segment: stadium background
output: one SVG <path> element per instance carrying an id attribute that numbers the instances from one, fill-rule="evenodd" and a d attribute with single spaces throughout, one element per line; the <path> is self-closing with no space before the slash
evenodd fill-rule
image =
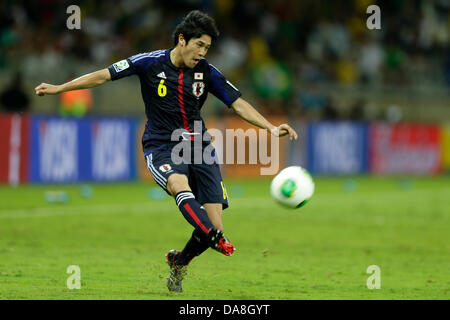
<path id="1" fill-rule="evenodd" d="M 30 216 L 51 202 L 62 202 L 61 212 L 85 199 L 102 199 L 102 188 L 118 186 L 117 196 L 126 189 L 144 192 L 141 198 L 129 195 L 130 199 L 147 201 L 159 209 L 164 199 L 146 169 L 141 153 L 140 136 L 144 119 L 144 109 L 137 77 L 131 77 L 84 92 L 81 97 L 35 96 L 33 88 L 41 82 L 59 84 L 78 76 L 100 69 L 134 54 L 172 47 L 171 32 L 187 10 L 198 9 L 208 12 L 215 18 L 221 34 L 206 58 L 221 70 L 242 92 L 243 96 L 274 123 L 288 122 L 300 133 L 298 142 L 281 141 L 279 168 L 297 164 L 308 168 L 326 192 L 336 192 L 335 196 L 355 196 L 356 202 L 370 201 L 370 188 L 378 191 L 393 188 L 398 192 L 414 192 L 435 204 L 442 198 L 429 197 L 422 189 L 436 190 L 435 197 L 449 190 L 447 172 L 450 167 L 450 23 L 449 2 L 444 0 L 426 1 L 291 1 L 287 0 L 269 1 L 200 0 L 180 1 L 55 1 L 7 1 L 0 3 L 0 179 L 3 202 L 0 214 L 4 221 L 15 214 L 11 209 L 30 210 Z M 224 182 L 231 181 L 230 192 L 238 202 L 259 190 L 267 197 L 267 182 L 263 187 L 258 183 L 260 165 L 239 165 L 223 165 Z M 209 128 L 251 128 L 211 95 L 201 110 Z M 366 7 L 375 3 L 381 7 L 381 30 L 368 30 Z M 68 30 L 66 8 L 74 3 L 81 8 L 81 30 Z M 12 222 L 4 225 L 5 243 L 14 243 L 19 227 Z M 71 196 L 53 201 L 47 190 L 62 190 Z M 434 223 L 448 226 L 448 217 L 438 208 Z M 302 216 L 306 227 L 309 220 L 330 218 L 330 213 L 320 215 L 315 218 Z M 22 203 L 17 194 L 29 192 L 31 201 Z M 317 188 L 316 203 L 329 201 Z M 7 292 L 0 291 L 0 297 L 21 297 Z M 0 270 L 14 265 L 5 258 Z M 356 206 L 347 213 L 349 221 L 361 214 L 350 215 Z M 396 199 L 409 199 L 409 194 L 399 194 Z M 392 206 L 393 216 L 403 210 Z M 304 212 L 313 213 L 314 202 Z M 443 235 L 431 245 L 445 241 Z M 262 214 L 268 224 L 272 216 Z M 26 184 L 39 184 L 30 190 Z M 71 114 L 71 107 L 82 111 Z M 287 220 L 299 221 L 280 213 Z M 411 235 L 399 233 L 403 240 Z M 313 224 L 311 229 L 321 233 Z M 93 182 L 112 182 L 105 185 Z"/>
<path id="2" fill-rule="evenodd" d="M 35 97 L 33 87 L 42 82 L 59 84 L 80 75 L 97 70 L 136 53 L 172 47 L 171 31 L 188 9 L 197 8 L 210 12 L 216 19 L 222 35 L 208 55 L 208 59 L 224 73 L 262 113 L 276 122 L 288 118 L 303 135 L 296 145 L 282 146 L 280 168 L 290 164 L 302 164 L 315 173 L 337 174 L 380 173 L 409 173 L 432 174 L 440 172 L 449 164 L 448 137 L 450 69 L 448 6 L 447 1 L 391 1 L 382 4 L 382 30 L 369 30 L 366 26 L 368 1 L 250 1 L 241 3 L 229 0 L 213 1 L 122 1 L 115 3 L 104 1 L 87 1 L 75 2 L 81 7 L 81 30 L 69 30 L 66 26 L 68 1 L 42 1 L 7 1 L 2 4 L 2 36 L 0 62 L 2 91 L 7 91 L 10 84 L 21 91 L 23 96 L 3 96 L 3 110 L 21 111 L 23 124 L 8 116 L 2 115 L 1 181 L 7 182 L 9 177 L 17 180 L 17 168 L 21 167 L 21 180 L 35 182 L 60 182 L 149 178 L 140 155 L 139 138 L 133 138 L 142 126 L 134 124 L 145 116 L 137 78 L 126 79 L 91 90 L 88 97 L 79 98 L 81 104 L 95 120 L 46 120 L 35 115 L 60 115 L 71 97 Z M 220 128 L 249 128 L 242 121 L 238 120 L 215 97 L 210 97 L 202 110 L 210 125 Z M 240 165 L 224 168 L 224 175 L 258 174 L 257 166 L 247 167 Z M 15 140 L 19 140 L 21 165 L 10 163 Z M 110 163 L 109 173 L 93 173 L 95 160 Z M 132 117 L 131 121 L 99 120 L 100 116 Z M 90 152 L 91 145 L 101 143 L 103 152 Z M 130 136 L 121 143 L 113 143 L 115 136 Z M 42 154 L 53 150 L 53 155 L 42 160 Z M 52 134 L 52 130 L 61 130 L 64 134 Z M 82 126 L 91 126 L 87 134 Z M 64 158 L 58 157 L 58 152 L 66 154 Z M 72 144 L 67 144 L 68 137 L 72 137 Z"/>

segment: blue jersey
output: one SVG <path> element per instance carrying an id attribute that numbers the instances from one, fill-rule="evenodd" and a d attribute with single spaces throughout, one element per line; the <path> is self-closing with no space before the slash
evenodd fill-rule
<path id="1" fill-rule="evenodd" d="M 194 132 L 194 121 L 202 121 L 202 135 L 206 130 L 203 119 L 201 118 L 200 111 L 207 97 L 209 91 L 229 107 L 237 99 L 241 96 L 240 91 L 227 80 L 218 69 L 208 63 L 206 59 L 201 59 L 194 68 L 179 68 L 173 65 L 170 59 L 170 53 L 171 49 L 138 54 L 116 63 L 108 67 L 113 81 L 127 76 L 138 75 L 140 80 L 142 97 L 144 101 L 147 120 L 142 140 L 144 153 L 148 154 L 152 145 L 171 141 L 172 131 L 179 129 L 183 129 L 189 132 Z"/>

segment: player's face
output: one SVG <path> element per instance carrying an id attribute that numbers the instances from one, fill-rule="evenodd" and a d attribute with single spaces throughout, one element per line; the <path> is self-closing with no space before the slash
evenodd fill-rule
<path id="1" fill-rule="evenodd" d="M 206 54 L 211 45 L 211 40 L 212 40 L 210 36 L 205 34 L 198 38 L 191 38 L 188 43 L 184 46 L 182 50 L 182 54 L 183 60 L 185 65 L 190 68 L 194 68 L 201 58 L 205 57 Z"/>

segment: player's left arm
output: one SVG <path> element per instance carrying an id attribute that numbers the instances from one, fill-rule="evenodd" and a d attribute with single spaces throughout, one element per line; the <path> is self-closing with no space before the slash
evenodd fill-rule
<path id="1" fill-rule="evenodd" d="M 273 135 L 281 137 L 289 134 L 290 140 L 294 139 L 297 140 L 298 136 L 295 130 L 293 129 L 286 123 L 276 126 L 272 124 L 263 116 L 249 103 L 240 97 L 231 104 L 231 108 L 236 112 L 236 114 L 246 121 L 258 127 L 269 130 Z"/>

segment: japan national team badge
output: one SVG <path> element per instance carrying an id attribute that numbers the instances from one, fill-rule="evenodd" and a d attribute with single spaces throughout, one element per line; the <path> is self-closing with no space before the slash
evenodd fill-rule
<path id="1" fill-rule="evenodd" d="M 159 168 L 159 170 L 166 173 L 171 171 L 172 169 L 170 165 L 168 164 L 163 164 L 165 165 L 161 165 Z"/>
<path id="2" fill-rule="evenodd" d="M 204 89 L 205 85 L 203 82 L 194 82 L 192 86 L 193 88 L 193 94 L 198 98 L 204 93 Z"/>

